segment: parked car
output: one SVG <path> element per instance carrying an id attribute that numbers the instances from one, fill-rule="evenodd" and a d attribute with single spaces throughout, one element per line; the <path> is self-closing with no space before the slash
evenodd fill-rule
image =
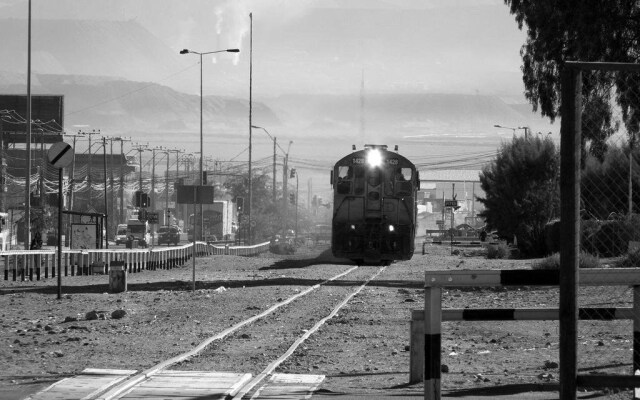
<path id="1" fill-rule="evenodd" d="M 117 227 L 115 239 L 115 245 L 124 244 L 127 242 L 127 224 L 119 224 Z"/>
<path id="2" fill-rule="evenodd" d="M 157 230 L 158 236 L 158 245 L 165 244 L 169 245 L 171 244 L 178 245 L 180 241 L 180 234 L 178 226 L 162 226 Z"/>

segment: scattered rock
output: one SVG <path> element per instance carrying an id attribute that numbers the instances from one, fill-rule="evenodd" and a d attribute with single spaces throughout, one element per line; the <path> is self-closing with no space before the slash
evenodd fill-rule
<path id="1" fill-rule="evenodd" d="M 97 320 L 98 318 L 98 313 L 94 310 L 95 311 L 90 311 L 85 314 L 85 319 L 88 320 Z"/>
<path id="2" fill-rule="evenodd" d="M 127 314 L 127 313 L 125 310 L 119 309 L 114 311 L 111 314 L 111 318 L 114 319 L 120 319 L 124 318 Z"/>
<path id="3" fill-rule="evenodd" d="M 67 316 L 63 322 L 64 323 L 70 322 L 74 322 L 78 321 L 78 318 L 76 317 Z"/>
<path id="4" fill-rule="evenodd" d="M 447 373 L 449 372 L 449 368 L 448 365 L 444 364 L 441 364 L 441 372 L 443 373 Z"/>
<path id="5" fill-rule="evenodd" d="M 553 361 L 547 360 L 546 362 L 545 360 L 544 368 L 547 369 L 555 369 L 559 367 L 559 365 L 558 363 Z"/>

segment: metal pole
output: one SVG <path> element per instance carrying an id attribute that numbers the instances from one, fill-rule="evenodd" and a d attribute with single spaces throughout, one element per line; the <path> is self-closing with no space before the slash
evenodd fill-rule
<path id="1" fill-rule="evenodd" d="M 88 172 L 87 176 L 88 182 L 88 201 L 87 203 L 88 205 L 92 204 L 92 150 L 91 148 L 92 144 L 91 137 L 91 133 L 88 133 L 89 137 L 88 160 Z"/>
<path id="2" fill-rule="evenodd" d="M 275 208 L 277 198 L 276 195 L 276 146 L 277 138 L 274 137 L 273 140 L 273 186 L 272 190 L 273 194 L 272 193 L 274 206 Z"/>
<path id="3" fill-rule="evenodd" d="M 203 57 L 201 52 L 200 54 L 200 148 L 199 171 L 199 186 L 203 186 L 203 157 L 204 159 L 203 150 Z M 199 236 L 202 241 L 204 239 L 203 234 L 203 219 L 204 221 L 203 212 L 202 199 L 200 199 L 201 191 L 199 189 L 197 201 L 198 203 L 199 214 L 198 221 L 199 219 L 200 229 Z M 194 238 L 196 234 L 196 230 L 194 228 Z"/>
<path id="4" fill-rule="evenodd" d="M 560 188 L 561 192 L 561 235 L 563 239 L 560 254 L 559 289 L 559 319 L 560 398 L 564 400 L 569 399 L 576 399 L 577 379 L 577 346 L 578 308 L 577 297 L 579 281 L 579 240 L 580 224 L 579 213 L 580 191 L 581 133 L 581 115 L 582 75 L 580 70 L 565 66 L 562 77 L 561 162 Z"/>
<path id="5" fill-rule="evenodd" d="M 297 170 L 296 171 L 296 198 L 295 202 L 296 210 L 295 217 L 296 219 L 294 237 L 294 244 L 297 244 L 298 226 L 298 208 L 299 188 L 299 178 Z"/>
<path id="6" fill-rule="evenodd" d="M 248 241 L 251 246 L 252 242 L 252 237 L 251 220 L 252 216 L 251 212 L 252 208 L 252 13 L 249 14 L 250 20 L 250 49 L 249 72 L 249 143 L 248 176 L 248 224 Z"/>
<path id="7" fill-rule="evenodd" d="M 27 85 L 27 112 L 26 153 L 25 196 L 25 224 L 26 234 L 24 244 L 25 251 L 30 249 L 31 235 L 31 212 L 30 207 L 31 165 L 31 121 L 32 117 L 31 102 L 31 0 L 28 1 L 28 48 Z M 28 270 L 29 257 L 25 257 L 25 271 Z"/>
<path id="8" fill-rule="evenodd" d="M 108 249 L 108 217 L 109 217 L 108 212 L 108 207 L 107 184 L 107 172 L 106 149 L 106 139 L 107 138 L 103 137 L 103 159 L 104 181 L 104 200 L 105 214 L 104 221 L 105 243 L 105 248 Z"/>
<path id="9" fill-rule="evenodd" d="M 110 154 L 109 161 L 110 167 L 109 165 L 110 175 L 110 197 L 111 205 L 109 209 L 109 214 L 112 216 L 112 220 L 115 220 L 114 216 L 116 215 L 115 209 L 114 186 L 114 178 L 113 165 L 114 167 L 113 158 L 113 138 L 110 138 Z M 107 232 L 108 236 L 109 234 L 108 230 Z"/>
<path id="10" fill-rule="evenodd" d="M 142 155 L 143 150 L 142 148 L 138 148 L 139 156 L 139 190 L 141 191 L 143 190 L 142 171 Z"/>
<path id="11" fill-rule="evenodd" d="M 167 151 L 166 154 L 167 159 L 166 166 L 165 190 L 165 221 L 166 225 L 170 225 L 169 221 L 168 220 L 169 198 L 169 184 L 168 186 L 169 179 L 169 175 L 170 159 L 169 161 L 170 152 Z"/>
<path id="12" fill-rule="evenodd" d="M 123 149 L 123 144 L 124 142 L 121 137 L 120 171 L 120 175 L 119 180 L 120 180 L 119 191 L 120 203 L 119 214 L 120 222 L 122 223 L 126 222 L 126 218 L 124 218 L 124 167 L 123 163 L 127 164 L 126 163 L 124 154 Z"/>
<path id="13" fill-rule="evenodd" d="M 196 207 L 197 191 L 197 187 L 194 187 L 193 194 L 194 213 L 193 226 L 193 231 L 194 233 L 192 237 L 193 240 L 192 245 L 192 290 L 194 293 L 196 289 L 195 285 L 196 265 L 196 219 L 195 213 Z"/>
<path id="14" fill-rule="evenodd" d="M 57 272 L 57 299 L 60 300 L 61 298 L 61 281 L 62 271 L 61 267 L 62 263 L 62 241 L 61 237 L 62 227 L 62 220 L 63 198 L 63 168 L 59 168 L 58 177 L 59 194 L 58 197 L 58 226 L 57 245 L 58 249 L 57 254 L 57 262 L 56 264 L 58 269 Z"/>

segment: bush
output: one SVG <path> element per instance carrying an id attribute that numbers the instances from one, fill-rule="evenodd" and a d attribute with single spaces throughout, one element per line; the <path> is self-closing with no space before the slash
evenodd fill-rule
<path id="1" fill-rule="evenodd" d="M 537 270 L 550 270 L 559 269 L 560 263 L 560 253 L 554 253 L 552 255 L 532 264 L 532 269 Z M 588 253 L 583 251 L 579 256 L 579 268 L 583 269 L 590 268 L 596 268 L 600 267 L 600 263 L 599 258 Z"/>
<path id="2" fill-rule="evenodd" d="M 509 258 L 510 252 L 508 245 L 504 242 L 500 242 L 500 243 L 496 245 L 490 244 L 492 245 L 487 246 L 487 259 L 505 259 Z"/>
<path id="3" fill-rule="evenodd" d="M 603 257 L 615 257 L 623 255 L 627 252 L 629 241 L 638 241 L 640 238 L 640 219 L 636 213 L 634 215 L 623 220 L 616 220 L 600 221 L 595 225 L 590 225 L 583 230 L 582 239 L 582 245 L 583 249 L 593 254 L 599 255 Z"/>
<path id="4" fill-rule="evenodd" d="M 616 262 L 615 267 L 620 268 L 636 268 L 640 267 L 640 250 L 628 253 L 623 258 Z"/>

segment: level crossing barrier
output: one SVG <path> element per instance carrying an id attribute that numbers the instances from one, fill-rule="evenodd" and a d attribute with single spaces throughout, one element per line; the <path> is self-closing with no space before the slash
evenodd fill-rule
<path id="1" fill-rule="evenodd" d="M 126 272 L 135 273 L 145 270 L 170 269 L 185 264 L 191 259 L 193 252 L 193 242 L 181 246 L 146 248 L 148 249 L 63 249 L 61 256 L 61 266 L 57 265 L 57 249 L 25 250 L 14 250 L 0 251 L 0 262 L 3 267 L 5 280 L 39 280 L 43 278 L 56 277 L 56 273 L 62 273 L 66 276 L 101 274 L 107 274 L 112 262 L 117 261 L 120 266 L 123 262 Z M 195 242 L 195 257 L 204 257 L 214 255 L 253 256 L 269 250 L 269 242 L 248 246 L 215 245 L 204 242 Z"/>
<path id="2" fill-rule="evenodd" d="M 559 270 L 462 270 L 458 271 L 426 271 L 425 276 L 425 309 L 417 311 L 418 315 L 422 311 L 423 341 L 420 343 L 412 337 L 411 352 L 410 381 L 418 374 L 416 364 L 421 364 L 423 372 L 424 392 L 424 400 L 439 400 L 441 396 L 441 321 L 480 320 L 547 320 L 558 319 L 558 309 L 442 309 L 442 287 L 493 287 L 516 286 L 559 286 Z M 580 271 L 579 285 L 584 286 L 633 286 L 633 308 L 581 309 L 579 315 L 580 319 L 633 319 L 633 371 L 640 370 L 640 293 L 640 269 L 612 268 L 593 268 Z M 598 383 L 593 375 L 578 376 L 578 383 L 587 382 L 590 387 L 597 387 Z M 417 324 L 420 319 L 416 314 L 411 313 Z"/>

